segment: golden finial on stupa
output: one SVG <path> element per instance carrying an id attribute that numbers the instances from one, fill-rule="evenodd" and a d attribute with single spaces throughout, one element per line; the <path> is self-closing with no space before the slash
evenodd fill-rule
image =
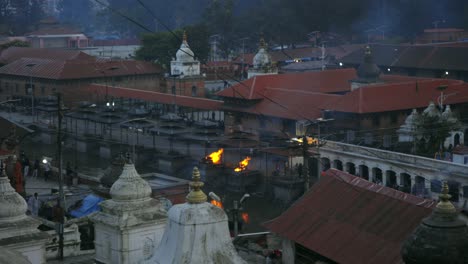
<path id="1" fill-rule="evenodd" d="M 440 200 L 436 207 L 436 208 L 439 212 L 448 213 L 454 213 L 456 212 L 456 208 L 454 206 L 449 200 L 451 197 L 450 193 L 449 195 L 449 190 L 448 183 L 445 181 L 443 184 L 441 193 L 439 196 Z"/>
<path id="2" fill-rule="evenodd" d="M 266 43 L 263 36 L 261 36 L 259 46 L 261 48 L 266 48 Z"/>
<path id="3" fill-rule="evenodd" d="M 185 30 L 184 29 L 183 36 L 183 42 L 187 42 L 187 34 Z"/>
<path id="4" fill-rule="evenodd" d="M 365 53 L 366 55 L 370 55 L 371 53 L 371 49 L 369 45 L 367 45 L 365 49 Z"/>
<path id="5" fill-rule="evenodd" d="M 201 177 L 200 178 L 200 173 L 197 167 L 194 167 L 192 174 L 192 180 L 189 185 L 190 185 L 191 189 L 190 193 L 187 195 L 186 199 L 188 203 L 203 203 L 207 201 L 207 197 L 206 194 L 200 188 L 204 186 L 204 183 L 200 181 Z"/>

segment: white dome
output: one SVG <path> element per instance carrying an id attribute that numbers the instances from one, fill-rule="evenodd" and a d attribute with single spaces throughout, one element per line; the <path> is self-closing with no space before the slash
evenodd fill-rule
<path id="1" fill-rule="evenodd" d="M 190 48 L 187 42 L 187 36 L 185 31 L 183 35 L 183 40 L 181 45 L 179 49 L 176 53 L 176 57 L 177 61 L 184 62 L 191 62 L 195 61 L 193 52 Z"/>
<path id="2" fill-rule="evenodd" d="M 14 221 L 22 219 L 26 217 L 27 205 L 26 201 L 11 187 L 9 179 L 3 174 L 0 178 L 0 222 L 5 222 Z"/>
<path id="3" fill-rule="evenodd" d="M 450 105 L 447 105 L 445 110 L 442 114 L 441 116 L 446 120 L 451 123 L 456 123 L 458 121 L 455 117 L 452 111 L 451 110 Z"/>
<path id="4" fill-rule="evenodd" d="M 187 62 L 191 62 L 194 61 L 194 54 L 192 50 L 190 48 L 186 41 L 184 41 L 181 45 L 179 50 L 177 51 L 176 56 L 177 61 Z"/>
<path id="5" fill-rule="evenodd" d="M 266 51 L 264 47 L 261 47 L 258 52 L 254 57 L 253 60 L 253 65 L 255 69 L 260 68 L 271 64 L 271 58 L 269 54 Z"/>
<path id="6" fill-rule="evenodd" d="M 152 190 L 148 182 L 141 178 L 135 169 L 134 164 L 125 164 L 122 173 L 119 178 L 112 186 L 110 190 L 110 194 L 113 200 L 118 201 L 130 201 L 139 200 L 151 197 Z"/>
<path id="7" fill-rule="evenodd" d="M 426 116 L 436 117 L 440 116 L 440 113 L 438 109 L 436 108 L 435 104 L 431 101 L 429 105 L 423 112 L 423 114 L 428 115 Z"/>

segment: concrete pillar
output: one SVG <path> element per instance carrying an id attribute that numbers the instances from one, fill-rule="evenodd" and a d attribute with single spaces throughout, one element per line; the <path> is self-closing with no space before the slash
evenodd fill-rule
<path id="1" fill-rule="evenodd" d="M 110 157 L 111 159 L 112 155 L 111 146 L 109 145 L 101 145 L 99 148 L 99 153 L 100 157 L 109 159 Z"/>
<path id="2" fill-rule="evenodd" d="M 402 184 L 401 177 L 401 173 L 399 173 L 395 172 L 396 184 L 399 186 L 403 185 Z"/>
<path id="3" fill-rule="evenodd" d="M 76 145 L 77 151 L 80 152 L 87 152 L 88 148 L 87 147 L 87 142 L 83 141 L 77 140 Z"/>
<path id="4" fill-rule="evenodd" d="M 382 184 L 383 186 L 387 186 L 387 173 L 386 171 L 382 171 L 381 176 L 382 174 Z"/>
<path id="5" fill-rule="evenodd" d="M 287 239 L 284 239 L 282 242 L 282 263 L 287 264 L 294 264 L 295 262 L 295 242 L 292 241 Z"/>
<path id="6" fill-rule="evenodd" d="M 424 178 L 424 183 L 425 187 L 429 193 L 430 195 L 431 191 L 431 179 L 427 178 Z"/>

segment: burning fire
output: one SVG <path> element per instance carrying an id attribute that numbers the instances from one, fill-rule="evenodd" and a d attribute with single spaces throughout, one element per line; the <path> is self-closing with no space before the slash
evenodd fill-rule
<path id="1" fill-rule="evenodd" d="M 239 166 L 234 169 L 235 172 L 239 172 L 245 170 L 247 167 L 251 158 L 247 156 L 245 159 L 240 162 L 239 161 Z"/>
<path id="2" fill-rule="evenodd" d="M 205 157 L 205 159 L 210 160 L 211 160 L 213 164 L 220 164 L 221 162 L 221 160 L 224 150 L 223 148 L 219 149 L 219 150 L 212 153 Z"/>
<path id="3" fill-rule="evenodd" d="M 223 205 L 222 202 L 214 200 L 211 200 L 211 204 L 213 204 L 213 205 L 218 207 L 222 209 L 223 209 Z"/>
<path id="4" fill-rule="evenodd" d="M 243 220 L 245 223 L 249 223 L 249 219 L 250 221 L 248 213 L 242 213 L 241 216 Z"/>
<path id="5" fill-rule="evenodd" d="M 318 139 L 316 138 L 306 136 L 308 145 L 318 144 Z M 303 142 L 303 138 L 301 137 L 299 138 L 292 138 L 292 140 L 302 144 Z"/>

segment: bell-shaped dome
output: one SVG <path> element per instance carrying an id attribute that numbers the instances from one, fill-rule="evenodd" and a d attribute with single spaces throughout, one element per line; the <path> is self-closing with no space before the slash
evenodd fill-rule
<path id="1" fill-rule="evenodd" d="M 428 106 L 423 112 L 424 115 L 426 115 L 430 117 L 439 117 L 441 114 L 439 110 L 436 107 L 434 103 L 434 102 L 431 101 Z"/>
<path id="2" fill-rule="evenodd" d="M 119 178 L 112 186 L 110 190 L 110 194 L 113 200 L 118 201 L 132 201 L 146 199 L 151 197 L 152 190 L 148 182 L 141 178 L 137 172 L 133 164 L 129 161 L 124 165 L 122 173 Z"/>
<path id="3" fill-rule="evenodd" d="M 243 264 L 247 263 L 237 254 L 229 233 L 227 216 L 223 209 L 206 202 L 208 198 L 201 189 L 204 183 L 200 181 L 200 174 L 198 169 L 194 168 L 192 177 L 193 181 L 190 184 L 191 190 L 187 197 L 187 203 L 175 205 L 168 211 L 168 222 L 160 245 L 155 251 L 152 257 L 147 263 L 153 263 L 157 264 L 172 263 L 217 264 L 215 263 L 238 264 Z"/>
<path id="4" fill-rule="evenodd" d="M 444 112 L 441 115 L 441 117 L 448 121 L 450 123 L 457 123 L 458 121 L 455 117 L 452 111 L 451 110 L 450 105 L 447 105 Z"/>
<path id="5" fill-rule="evenodd" d="M 359 79 L 363 80 L 372 81 L 376 81 L 379 77 L 381 73 L 381 71 L 377 65 L 373 62 L 373 59 L 370 47 L 368 46 L 367 45 L 365 52 L 364 62 L 358 67 L 357 72 Z"/>
<path id="6" fill-rule="evenodd" d="M 271 61 L 271 56 L 268 54 L 265 42 L 263 38 L 261 38 L 259 48 L 259 50 L 253 59 L 253 65 L 255 69 L 258 69 L 267 66 L 271 65 L 272 59 Z"/>
<path id="7" fill-rule="evenodd" d="M 416 109 L 413 109 L 411 114 L 405 119 L 405 126 L 412 127 L 416 126 L 415 125 L 416 119 L 417 119 L 419 115 Z"/>
<path id="8" fill-rule="evenodd" d="M 460 218 L 456 209 L 449 200 L 451 196 L 448 193 L 448 186 L 445 181 L 440 197 L 440 200 L 433 212 L 429 217 L 425 218 L 412 234 L 407 238 L 402 247 L 402 257 L 405 264 L 433 264 L 444 263 L 457 264 L 468 263 L 468 230 L 467 224 Z"/>
<path id="9" fill-rule="evenodd" d="M 179 49 L 176 53 L 176 57 L 177 61 L 184 62 L 191 62 L 195 61 L 193 52 L 190 48 L 187 42 L 187 37 L 186 32 L 184 32 L 183 39 L 182 43 Z"/>
<path id="10" fill-rule="evenodd" d="M 18 220 L 26 218 L 27 204 L 25 200 L 13 189 L 8 178 L 6 176 L 4 169 L 2 168 L 0 179 L 0 222 L 9 222 Z"/>

